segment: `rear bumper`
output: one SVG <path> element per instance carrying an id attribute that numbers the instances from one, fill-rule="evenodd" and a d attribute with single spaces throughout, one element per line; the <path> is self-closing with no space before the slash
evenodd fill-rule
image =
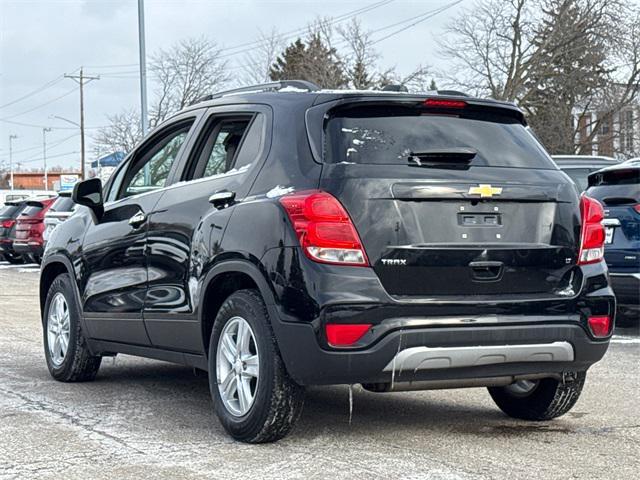
<path id="1" fill-rule="evenodd" d="M 7 252 L 12 252 L 13 250 L 12 246 L 13 244 L 12 240 L 9 238 L 0 238 L 0 253 Z"/>
<path id="2" fill-rule="evenodd" d="M 629 308 L 634 308 L 640 310 L 640 273 L 618 273 L 610 272 L 610 278 L 611 284 L 616 296 L 618 306 Z"/>
<path id="3" fill-rule="evenodd" d="M 553 376 L 561 373 L 586 370 L 604 356 L 609 344 L 608 340 L 592 340 L 582 326 L 576 324 L 503 326 L 402 329 L 387 334 L 378 342 L 365 350 L 349 351 L 326 350 L 320 347 L 311 325 L 289 325 L 279 327 L 279 345 L 290 375 L 300 384 L 407 383 L 438 381 L 543 375 Z"/>
<path id="4" fill-rule="evenodd" d="M 13 243 L 12 250 L 19 254 L 29 254 L 41 256 L 44 250 L 43 244 L 38 242 L 34 242 L 14 241 Z"/>
<path id="5" fill-rule="evenodd" d="M 372 269 L 356 267 L 334 267 L 307 262 L 303 256 L 287 259 L 288 249 L 277 250 L 273 258 L 263 257 L 271 274 L 273 298 L 267 305 L 283 360 L 290 375 L 298 382 L 305 385 L 402 382 L 439 381 L 537 375 L 555 376 L 562 373 L 585 370 L 602 358 L 608 347 L 608 339 L 596 339 L 591 334 L 586 322 L 589 316 L 615 316 L 615 297 L 609 284 L 606 263 L 600 262 L 580 267 L 575 295 L 512 295 L 440 297 L 392 297 L 385 290 Z M 333 348 L 327 343 L 325 325 L 336 324 L 372 324 L 367 333 L 350 348 Z M 429 361 L 435 349 L 451 349 L 443 356 L 441 368 L 387 369 L 391 361 L 403 351 L 412 348 L 423 348 L 424 358 L 415 361 L 438 366 L 438 361 Z M 457 362 L 460 349 L 482 350 L 486 347 L 497 347 L 488 353 L 468 362 Z M 553 355 L 545 346 L 559 342 L 570 345 L 574 357 Z M 530 356 L 513 355 L 512 346 L 531 346 Z"/>

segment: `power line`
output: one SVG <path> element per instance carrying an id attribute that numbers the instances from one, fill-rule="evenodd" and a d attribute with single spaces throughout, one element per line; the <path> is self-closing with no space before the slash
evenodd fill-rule
<path id="1" fill-rule="evenodd" d="M 12 101 L 2 105 L 0 105 L 0 108 L 4 108 L 8 106 L 12 105 L 39 93 L 42 91 L 47 89 L 63 80 L 65 78 L 61 75 L 57 77 L 34 90 Z"/>
<path id="2" fill-rule="evenodd" d="M 334 18 L 327 22 L 327 26 L 332 26 L 359 15 L 381 7 L 390 3 L 395 0 L 384 0 L 365 7 L 363 7 Z M 265 40 L 260 40 L 242 45 L 253 45 L 253 46 L 233 52 L 220 55 L 219 58 L 224 58 L 238 55 L 242 53 L 250 52 L 260 45 L 265 43 Z M 304 27 L 296 30 L 277 35 L 274 38 L 285 40 L 292 37 L 297 36 L 307 31 L 308 27 Z M 239 48 L 239 46 L 231 48 L 234 49 Z M 222 49 L 221 52 L 224 51 L 229 49 Z"/>
<path id="3" fill-rule="evenodd" d="M 80 134 L 78 133 L 65 137 L 47 145 L 48 150 L 55 148 L 64 143 L 72 138 L 76 137 Z M 21 162 L 30 161 L 33 159 L 37 160 L 42 159 L 42 155 L 39 151 L 36 155 L 29 155 L 25 156 L 23 160 L 18 160 Z M 17 151 L 13 151 L 13 154 L 25 152 L 31 150 L 42 148 L 42 143 L 37 146 L 27 148 Z"/>
<path id="4" fill-rule="evenodd" d="M 76 90 L 75 88 L 70 90 L 65 93 L 46 102 L 16 114 L 14 114 L 8 117 L 5 117 L 1 120 L 6 120 L 14 118 L 31 112 L 48 105 L 57 101 L 75 92 Z"/>
<path id="5" fill-rule="evenodd" d="M 412 18 L 397 23 L 397 25 L 404 23 L 413 19 L 420 18 L 420 19 L 402 28 L 395 31 L 372 42 L 372 44 L 376 44 L 381 42 L 389 38 L 405 31 L 445 11 L 462 2 L 462 0 L 457 0 L 439 8 Z M 392 28 L 388 26 L 387 28 Z M 377 30 L 380 31 L 381 29 Z"/>
<path id="6" fill-rule="evenodd" d="M 20 126 L 36 128 L 40 129 L 45 128 L 51 128 L 54 130 L 77 130 L 79 127 L 59 127 L 57 126 L 53 127 L 46 125 L 38 124 L 34 124 L 9 120 L 1 119 L 0 118 L 0 122 L 2 122 Z M 93 126 L 91 127 L 85 127 L 85 130 L 90 129 L 97 129 L 106 128 L 106 126 Z"/>
<path id="7" fill-rule="evenodd" d="M 79 151 L 69 151 L 71 152 L 67 152 L 54 155 L 48 155 L 48 159 L 62 157 L 74 154 L 74 155 L 80 153 Z M 42 161 L 42 158 L 35 158 L 27 160 L 14 162 L 20 164 L 33 163 L 37 162 Z"/>

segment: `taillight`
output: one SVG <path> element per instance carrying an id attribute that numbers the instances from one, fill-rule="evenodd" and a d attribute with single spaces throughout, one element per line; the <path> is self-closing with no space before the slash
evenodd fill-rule
<path id="1" fill-rule="evenodd" d="M 424 106 L 432 108 L 454 108 L 458 109 L 461 108 L 465 108 L 467 104 L 465 101 L 430 98 L 424 101 Z"/>
<path id="2" fill-rule="evenodd" d="M 8 229 L 12 228 L 15 223 L 16 223 L 14 219 L 6 219 L 2 221 L 2 227 Z"/>
<path id="3" fill-rule="evenodd" d="M 638 204 L 637 204 L 633 207 L 636 212 L 640 214 L 640 203 Z"/>
<path id="4" fill-rule="evenodd" d="M 325 330 L 328 343 L 332 346 L 341 347 L 351 346 L 357 342 L 370 328 L 372 324 L 327 324 Z"/>
<path id="5" fill-rule="evenodd" d="M 589 264 L 601 261 L 604 255 L 605 230 L 602 224 L 604 217 L 604 211 L 602 205 L 596 200 L 582 194 L 580 201 L 580 206 L 582 223 L 581 234 L 581 240 L 578 261 L 579 265 Z"/>
<path id="6" fill-rule="evenodd" d="M 288 194 L 280 198 L 280 202 L 285 209 L 292 223 L 303 250 L 310 259 L 318 262 L 334 264 L 360 266 L 368 266 L 368 261 L 357 232 L 347 212 L 337 199 L 330 194 L 318 190 Z"/>
<path id="7" fill-rule="evenodd" d="M 608 316 L 592 316 L 588 318 L 588 325 L 592 332 L 595 337 L 606 337 L 610 334 L 611 328 L 611 318 Z"/>

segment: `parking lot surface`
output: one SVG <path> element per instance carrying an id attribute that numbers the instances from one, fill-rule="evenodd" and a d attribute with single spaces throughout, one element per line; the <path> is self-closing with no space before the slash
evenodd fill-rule
<path id="1" fill-rule="evenodd" d="M 58 383 L 49 377 L 43 357 L 37 293 L 38 266 L 11 266 L 0 262 L 0 478 L 102 479 L 299 478 L 357 479 L 361 478 L 456 479 L 503 478 L 517 479 L 546 478 L 636 478 L 640 469 L 640 341 L 636 328 L 618 331 L 604 360 L 590 369 L 582 397 L 570 413 L 551 423 L 529 423 L 506 418 L 493 404 L 485 388 L 404 393 L 376 394 L 354 387 L 351 421 L 347 386 L 308 389 L 304 413 L 293 434 L 273 445 L 248 445 L 235 442 L 226 435 L 213 413 L 206 378 L 196 377 L 190 369 L 161 362 L 125 356 L 104 360 L 96 382 L 73 384 Z"/>

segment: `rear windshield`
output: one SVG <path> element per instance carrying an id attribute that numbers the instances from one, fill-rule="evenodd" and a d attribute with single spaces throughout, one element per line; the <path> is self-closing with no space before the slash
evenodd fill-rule
<path id="1" fill-rule="evenodd" d="M 66 197 L 59 196 L 54 202 L 51 207 L 49 211 L 56 212 L 67 212 L 72 210 L 75 204 L 70 197 Z"/>
<path id="2" fill-rule="evenodd" d="M 42 209 L 42 207 L 32 206 L 28 206 L 22 211 L 21 215 L 24 216 L 33 216 L 40 212 Z"/>
<path id="3" fill-rule="evenodd" d="M 557 169 L 554 163 L 528 129 L 515 118 L 505 115 L 470 110 L 459 114 L 444 114 L 419 111 L 414 108 L 395 107 L 382 109 L 378 107 L 363 107 L 344 111 L 329 120 L 326 127 L 326 147 L 325 162 L 330 163 L 387 164 L 410 164 L 411 153 L 447 151 L 465 149 L 477 152 L 469 162 L 470 166 L 479 166 Z"/>
<path id="4" fill-rule="evenodd" d="M 23 206 L 21 205 L 4 205 L 6 206 L 0 208 L 0 217 L 5 218 L 10 218 L 14 217 L 19 210 L 23 208 Z"/>
<path id="5" fill-rule="evenodd" d="M 588 176 L 593 170 L 586 168 L 566 168 L 560 167 L 572 180 L 578 187 L 580 191 L 584 191 L 588 186 Z"/>
<path id="6" fill-rule="evenodd" d="M 589 185 L 594 186 L 632 185 L 640 184 L 640 168 L 630 168 L 628 169 L 619 169 L 591 174 L 589 178 Z"/>

